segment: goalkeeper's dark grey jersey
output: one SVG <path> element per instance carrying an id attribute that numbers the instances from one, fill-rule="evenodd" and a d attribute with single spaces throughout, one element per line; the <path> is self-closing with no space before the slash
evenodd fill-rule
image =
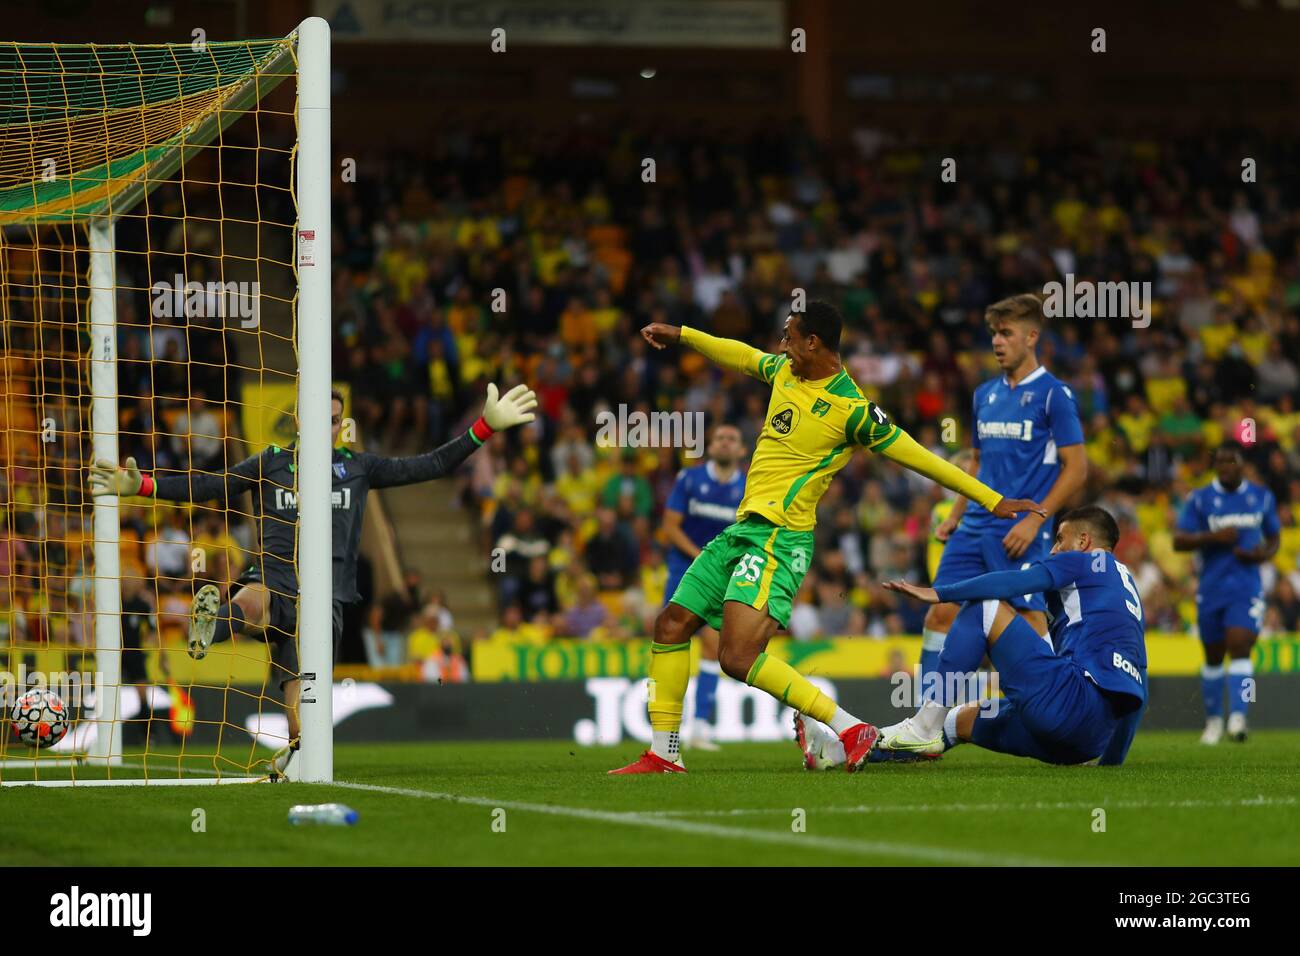
<path id="1" fill-rule="evenodd" d="M 296 449 L 273 446 L 220 474 L 193 473 L 156 478 L 155 498 L 177 501 L 221 501 L 227 503 L 246 492 L 252 493 L 253 517 L 257 528 L 264 581 L 279 592 L 297 595 L 297 578 L 295 570 L 297 516 Z M 356 562 L 368 490 L 417 483 L 443 477 L 456 469 L 478 446 L 468 432 L 430 452 L 413 457 L 387 458 L 369 453 L 335 449 L 332 456 L 333 546 L 333 599 L 350 603 L 360 599 L 356 586 Z"/>

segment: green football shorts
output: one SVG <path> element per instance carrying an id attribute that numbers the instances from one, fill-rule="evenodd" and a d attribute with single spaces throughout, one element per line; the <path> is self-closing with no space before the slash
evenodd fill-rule
<path id="1" fill-rule="evenodd" d="M 766 605 L 767 613 L 785 629 L 788 625 L 793 602 L 813 556 L 814 536 L 812 531 L 791 531 L 755 514 L 728 527 L 705 546 L 686 571 L 670 600 L 699 616 L 715 629 L 721 629 L 724 601 L 739 601 L 761 610 Z"/>

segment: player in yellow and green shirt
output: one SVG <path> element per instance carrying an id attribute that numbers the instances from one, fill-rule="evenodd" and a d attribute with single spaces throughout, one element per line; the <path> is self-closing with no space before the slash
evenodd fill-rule
<path id="1" fill-rule="evenodd" d="M 653 733 L 652 748 L 615 774 L 682 772 L 679 732 L 689 673 L 689 639 L 706 622 L 721 632 L 719 658 L 723 672 L 767 692 L 806 715 L 828 724 L 845 744 L 847 769 L 853 773 L 865 762 L 877 738 L 876 728 L 845 712 L 790 665 L 764 652 L 775 631 L 788 625 L 792 601 L 812 560 L 816 505 L 832 479 L 858 448 L 867 448 L 978 502 L 1000 518 L 1039 508 L 1033 501 L 1006 499 L 959 468 L 935 456 L 890 421 L 885 411 L 865 397 L 843 367 L 838 353 L 842 321 L 836 308 L 815 300 L 786 319 L 781 354 L 767 354 L 738 341 L 717 338 L 690 328 L 651 323 L 641 333 L 657 350 L 679 341 L 719 365 L 759 378 L 773 388 L 765 422 L 756 444 L 736 522 L 716 537 L 695 558 L 656 623 L 650 668 L 649 714 Z"/>

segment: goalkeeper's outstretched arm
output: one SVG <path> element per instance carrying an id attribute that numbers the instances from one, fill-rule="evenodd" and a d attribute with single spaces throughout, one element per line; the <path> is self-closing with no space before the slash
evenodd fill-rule
<path id="1" fill-rule="evenodd" d="M 106 495 L 154 497 L 163 500 L 182 501 L 227 501 L 256 487 L 262 476 L 265 451 L 244 460 L 223 473 L 213 474 L 198 472 L 156 478 L 139 470 L 134 457 L 127 457 L 123 468 L 105 459 L 99 459 L 91 466 L 88 480 L 93 498 Z"/>
<path id="2" fill-rule="evenodd" d="M 381 488 L 411 484 L 441 478 L 451 473 L 495 432 L 535 420 L 536 394 L 525 385 L 518 385 L 499 398 L 495 384 L 489 384 L 483 413 L 468 431 L 437 448 L 422 455 L 399 458 L 366 456 L 371 488 Z"/>

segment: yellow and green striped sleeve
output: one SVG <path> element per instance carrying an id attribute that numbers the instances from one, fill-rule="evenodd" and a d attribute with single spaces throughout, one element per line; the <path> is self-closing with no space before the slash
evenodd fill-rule
<path id="1" fill-rule="evenodd" d="M 875 403 L 869 401 L 855 407 L 846 421 L 845 432 L 846 441 L 852 445 L 859 445 L 879 454 L 901 435 L 901 430 L 891 423 L 887 414 Z"/>
<path id="2" fill-rule="evenodd" d="M 932 479 L 943 486 L 976 502 L 991 511 L 1003 496 L 956 466 L 935 455 L 915 441 L 910 435 L 894 426 L 894 436 L 871 448 L 908 469 Z"/>
<path id="3" fill-rule="evenodd" d="M 759 356 L 757 377 L 770 385 L 776 375 L 788 361 L 787 356 L 760 352 Z"/>
<path id="4" fill-rule="evenodd" d="M 716 337 L 683 325 L 680 334 L 681 344 L 692 348 L 718 365 L 741 372 L 769 383 L 786 360 L 784 356 L 768 354 L 739 341 Z"/>

